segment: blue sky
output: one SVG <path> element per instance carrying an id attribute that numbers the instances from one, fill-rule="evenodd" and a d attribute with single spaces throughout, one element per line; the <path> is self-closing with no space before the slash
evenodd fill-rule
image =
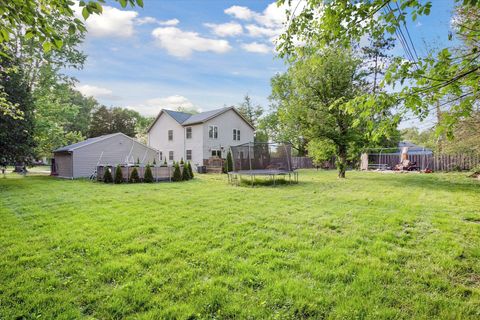
<path id="1" fill-rule="evenodd" d="M 284 8 L 279 8 L 271 1 L 250 0 L 246 1 L 194 0 L 144 0 L 144 8 L 131 8 L 121 9 L 116 2 L 107 2 L 102 16 L 92 16 L 86 21 L 88 31 L 82 50 L 89 56 L 83 70 L 73 70 L 67 71 L 79 80 L 77 88 L 85 94 L 92 95 L 108 106 L 119 106 L 132 108 L 146 115 L 156 115 L 161 108 L 174 108 L 179 105 L 196 108 L 203 111 L 240 103 L 247 92 L 255 102 L 267 109 L 270 90 L 270 78 L 276 73 L 285 70 L 285 65 L 275 54 L 272 39 L 281 32 L 285 17 Z M 445 45 L 450 25 L 452 2 L 447 0 L 436 0 L 433 6 L 431 15 L 409 23 L 409 29 L 419 54 L 425 51 L 424 38 L 433 45 Z M 399 54 L 404 54 L 400 46 L 394 50 Z"/>

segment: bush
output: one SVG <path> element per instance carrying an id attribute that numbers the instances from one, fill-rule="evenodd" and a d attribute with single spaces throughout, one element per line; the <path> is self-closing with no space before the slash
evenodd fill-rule
<path id="1" fill-rule="evenodd" d="M 174 170 L 173 174 L 172 181 L 179 182 L 177 181 L 182 181 L 182 176 L 179 163 L 175 163 L 174 166 Z"/>
<path id="2" fill-rule="evenodd" d="M 184 163 L 183 156 L 180 161 L 180 165 L 183 165 Z"/>
<path id="3" fill-rule="evenodd" d="M 227 173 L 233 171 L 233 162 L 231 153 L 230 150 L 227 154 L 227 158 L 226 160 L 227 168 L 226 166 L 227 172 Z"/>
<path id="4" fill-rule="evenodd" d="M 123 183 L 123 176 L 122 169 L 120 165 L 118 165 L 115 170 L 115 174 L 114 183 L 118 184 Z"/>
<path id="5" fill-rule="evenodd" d="M 228 163 L 226 159 L 225 159 L 223 163 L 222 169 L 222 173 L 224 174 L 228 173 L 228 169 L 227 166 L 228 168 Z"/>
<path id="6" fill-rule="evenodd" d="M 189 162 L 185 163 L 183 167 L 182 178 L 183 181 L 187 181 L 191 179 L 190 174 L 188 167 L 188 163 Z"/>
<path id="7" fill-rule="evenodd" d="M 474 166 L 470 171 L 474 173 L 480 173 L 480 164 L 478 164 Z"/>
<path id="8" fill-rule="evenodd" d="M 188 164 L 188 168 L 190 176 L 190 179 L 193 179 L 194 177 L 194 176 L 191 163 L 189 161 Z"/>
<path id="9" fill-rule="evenodd" d="M 138 172 L 137 167 L 134 167 L 131 173 L 130 178 L 130 182 L 136 183 L 140 182 L 140 180 Z"/>
<path id="10" fill-rule="evenodd" d="M 145 169 L 144 178 L 143 182 L 144 181 L 146 183 L 152 183 L 154 181 L 152 171 L 150 165 L 147 165 Z"/>
<path id="11" fill-rule="evenodd" d="M 164 161 L 163 166 L 167 166 L 167 161 L 165 157 Z"/>
<path id="12" fill-rule="evenodd" d="M 107 183 L 112 183 L 113 181 L 112 175 L 110 170 L 109 167 L 107 167 L 104 174 L 103 179 L 104 182 Z"/>
<path id="13" fill-rule="evenodd" d="M 156 159 L 154 157 L 153 162 L 153 166 L 157 165 L 156 164 Z"/>

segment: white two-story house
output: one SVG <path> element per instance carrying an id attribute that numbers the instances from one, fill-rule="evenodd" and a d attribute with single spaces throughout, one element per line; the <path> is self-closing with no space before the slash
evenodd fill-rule
<path id="1" fill-rule="evenodd" d="M 225 158 L 231 146 L 237 145 L 254 141 L 254 127 L 233 107 L 228 107 L 204 112 L 192 115 L 192 114 L 162 109 L 148 130 L 148 146 L 158 150 L 160 161 L 169 163 L 183 159 L 191 162 L 194 166 L 205 165 L 208 160 L 213 157 Z"/>

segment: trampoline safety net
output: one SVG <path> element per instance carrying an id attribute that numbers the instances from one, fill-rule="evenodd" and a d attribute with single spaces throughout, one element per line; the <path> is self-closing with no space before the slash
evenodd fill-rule
<path id="1" fill-rule="evenodd" d="M 292 148 L 290 144 L 284 143 L 267 143 L 252 142 L 230 147 L 231 148 L 233 167 L 233 172 L 248 171 L 280 171 L 289 172 L 293 171 L 292 165 L 291 150 Z"/>

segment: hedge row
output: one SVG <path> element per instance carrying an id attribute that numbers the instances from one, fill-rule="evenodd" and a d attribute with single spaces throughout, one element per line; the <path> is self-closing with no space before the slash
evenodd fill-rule
<path id="1" fill-rule="evenodd" d="M 172 181 L 185 181 L 193 179 L 194 175 L 190 162 L 183 163 L 183 159 L 179 162 L 173 164 L 174 170 L 173 174 Z M 152 171 L 150 165 L 146 165 L 144 175 L 143 181 L 140 177 L 137 169 L 138 168 L 134 167 L 130 174 L 128 181 L 132 183 L 139 183 L 141 182 L 150 183 L 154 182 Z M 107 167 L 104 173 L 103 180 L 106 183 L 113 183 L 119 184 L 124 182 L 123 176 L 122 169 L 120 165 L 118 165 L 115 170 L 115 176 L 113 177 L 109 167 Z M 183 173 L 180 167 L 180 165 L 183 165 Z"/>

